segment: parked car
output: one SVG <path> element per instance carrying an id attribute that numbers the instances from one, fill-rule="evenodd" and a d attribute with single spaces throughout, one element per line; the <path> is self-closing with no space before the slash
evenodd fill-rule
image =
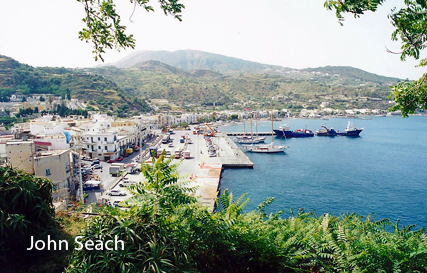
<path id="1" fill-rule="evenodd" d="M 114 163 L 116 161 L 111 159 L 106 162 L 108 163 Z"/>
<path id="2" fill-rule="evenodd" d="M 116 160 L 117 161 L 122 161 L 123 160 L 123 156 L 119 156 Z"/>
<path id="3" fill-rule="evenodd" d="M 98 160 L 94 161 L 91 163 L 91 166 L 93 166 L 97 164 L 100 164 L 100 161 Z"/>
<path id="4" fill-rule="evenodd" d="M 136 182 L 134 181 L 125 180 L 120 183 L 119 184 L 120 187 L 125 187 L 136 184 Z"/>
<path id="5" fill-rule="evenodd" d="M 92 167 L 95 169 L 101 169 L 104 167 L 102 165 L 98 164 L 94 164 Z"/>
<path id="6" fill-rule="evenodd" d="M 125 192 L 120 190 L 114 189 L 113 189 L 109 191 L 108 195 L 113 196 L 125 196 L 126 194 Z"/>
<path id="7" fill-rule="evenodd" d="M 86 169 L 85 169 L 81 171 L 82 175 L 87 174 L 89 175 L 93 173 L 92 169 L 90 168 Z"/>

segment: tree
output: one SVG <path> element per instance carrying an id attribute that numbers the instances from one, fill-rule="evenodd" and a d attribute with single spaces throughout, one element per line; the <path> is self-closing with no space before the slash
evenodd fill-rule
<path id="1" fill-rule="evenodd" d="M 86 15 L 83 21 L 86 25 L 79 33 L 79 39 L 93 44 L 93 52 L 95 55 L 95 60 L 101 59 L 103 62 L 104 60 L 102 56 L 105 52 L 105 49 L 134 48 L 135 46 L 135 40 L 132 34 L 128 35 L 125 33 L 126 27 L 122 25 L 120 16 L 116 11 L 116 7 L 113 0 L 76 0 L 79 2 L 83 3 Z M 166 15 L 171 15 L 175 18 L 181 21 L 181 13 L 185 6 L 179 3 L 179 0 L 159 0 L 161 8 Z M 134 5 L 134 11 L 138 5 L 147 11 L 154 11 L 153 7 L 149 5 L 150 0 L 130 0 L 130 3 Z"/>
<path id="2" fill-rule="evenodd" d="M 421 51 L 427 47 L 427 4 L 425 0 L 405 0 L 404 3 L 406 7 L 398 9 L 394 8 L 388 17 L 395 28 L 390 38 L 394 41 L 400 39 L 402 43 L 400 55 L 401 60 L 405 61 L 407 57 L 412 57 L 417 60 L 420 58 Z M 415 113 L 418 108 L 425 110 L 427 109 L 427 83 L 426 81 L 427 73 L 424 73 L 422 77 L 416 81 L 403 81 L 392 87 L 390 97 L 394 99 L 396 103 L 389 111 L 401 110 L 403 116 L 406 117 L 410 114 Z M 341 26 L 344 20 L 343 13 L 352 13 L 356 19 L 368 11 L 375 12 L 379 5 L 383 4 L 386 0 L 366 0 L 362 1 L 350 0 L 327 0 L 323 5 L 330 10 L 334 10 Z M 418 67 L 423 67 L 427 66 L 427 57 L 420 60 Z"/>
<path id="3" fill-rule="evenodd" d="M 52 195 L 53 185 L 51 181 L 45 178 L 36 177 L 21 170 L 10 167 L 0 167 L 0 264 L 26 261 L 32 261 L 39 251 L 35 250 L 29 251 L 25 249 L 29 247 L 30 237 L 34 236 L 34 241 L 44 238 L 49 234 L 53 235 L 57 229 L 58 225 L 55 219 L 55 211 L 52 203 L 53 199 Z"/>

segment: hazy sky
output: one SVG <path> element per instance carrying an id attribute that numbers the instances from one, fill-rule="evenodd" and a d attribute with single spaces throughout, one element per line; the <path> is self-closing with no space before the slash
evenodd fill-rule
<path id="1" fill-rule="evenodd" d="M 390 40 L 393 29 L 387 17 L 392 7 L 401 4 L 402 0 L 388 0 L 386 5 L 381 7 L 377 13 L 369 13 L 358 19 L 347 17 L 343 27 L 339 25 L 334 13 L 323 8 L 323 0 L 181 0 L 186 7 L 182 15 L 183 22 L 164 15 L 157 5 L 157 1 L 152 1 L 156 11 L 148 13 L 139 8 L 130 22 L 129 17 L 133 9 L 129 0 L 116 0 L 123 21 L 128 27 L 128 32 L 135 35 L 137 45 L 135 50 L 169 50 L 194 49 L 267 64 L 271 64 L 294 68 L 316 67 L 330 65 L 352 66 L 377 74 L 402 78 L 418 79 L 425 69 L 413 67 L 418 63 L 412 60 L 401 62 L 398 55 L 387 53 L 386 48 L 398 52 L 401 44 Z M 92 45 L 78 40 L 78 31 L 84 26 L 81 20 L 84 15 L 83 5 L 75 0 L 22 0 L 18 1 L 0 0 L 0 55 L 6 55 L 20 62 L 35 66 L 82 67 L 94 66 L 98 64 L 93 60 Z M 114 50 L 107 51 L 105 55 L 106 63 L 112 63 L 134 52 L 128 49 L 119 53 Z"/>

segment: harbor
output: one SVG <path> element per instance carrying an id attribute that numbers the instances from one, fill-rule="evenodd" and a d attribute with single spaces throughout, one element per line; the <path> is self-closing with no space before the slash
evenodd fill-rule
<path id="1" fill-rule="evenodd" d="M 159 144 L 158 148 L 167 150 L 184 149 L 190 152 L 190 159 L 184 159 L 178 170 L 181 174 L 188 174 L 192 184 L 190 185 L 198 188 L 196 194 L 199 198 L 199 202 L 213 210 L 215 206 L 215 201 L 218 195 L 221 175 L 223 169 L 230 168 L 253 168 L 253 164 L 241 149 L 239 149 L 232 139 L 223 133 L 216 133 L 215 136 L 211 137 L 212 145 L 216 150 L 216 156 L 210 156 L 204 135 L 190 135 L 189 131 L 176 131 L 171 137 L 171 142 L 174 147 L 169 147 L 169 144 Z M 183 135 L 191 140 L 191 144 L 188 141 L 183 144 L 179 142 Z"/>

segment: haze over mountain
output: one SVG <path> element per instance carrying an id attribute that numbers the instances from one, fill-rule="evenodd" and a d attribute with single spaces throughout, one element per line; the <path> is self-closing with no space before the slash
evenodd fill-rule
<path id="1" fill-rule="evenodd" d="M 171 66 L 189 71 L 196 70 L 209 70 L 224 74 L 247 73 L 263 73 L 284 75 L 291 74 L 293 78 L 304 77 L 308 74 L 315 74 L 327 76 L 334 75 L 344 78 L 358 79 L 365 82 L 370 81 L 385 84 L 392 84 L 400 80 L 398 78 L 394 78 L 382 76 L 364 71 L 360 69 L 346 66 L 329 66 L 316 68 L 296 69 L 273 65 L 263 64 L 227 56 L 211 53 L 195 50 L 179 50 L 174 52 L 166 51 L 138 51 L 133 53 L 113 64 L 115 66 L 119 68 L 129 68 L 137 65 L 140 63 L 154 60 Z"/>
<path id="2" fill-rule="evenodd" d="M 154 60 L 179 68 L 190 71 L 193 70 L 210 70 L 224 74 L 235 72 L 246 73 L 259 73 L 287 71 L 292 70 L 292 69 L 279 66 L 269 65 L 248 61 L 232 57 L 195 50 L 180 50 L 172 52 L 164 51 L 141 51 L 135 52 L 115 63 L 113 65 L 120 68 L 128 68 L 145 61 Z"/>

